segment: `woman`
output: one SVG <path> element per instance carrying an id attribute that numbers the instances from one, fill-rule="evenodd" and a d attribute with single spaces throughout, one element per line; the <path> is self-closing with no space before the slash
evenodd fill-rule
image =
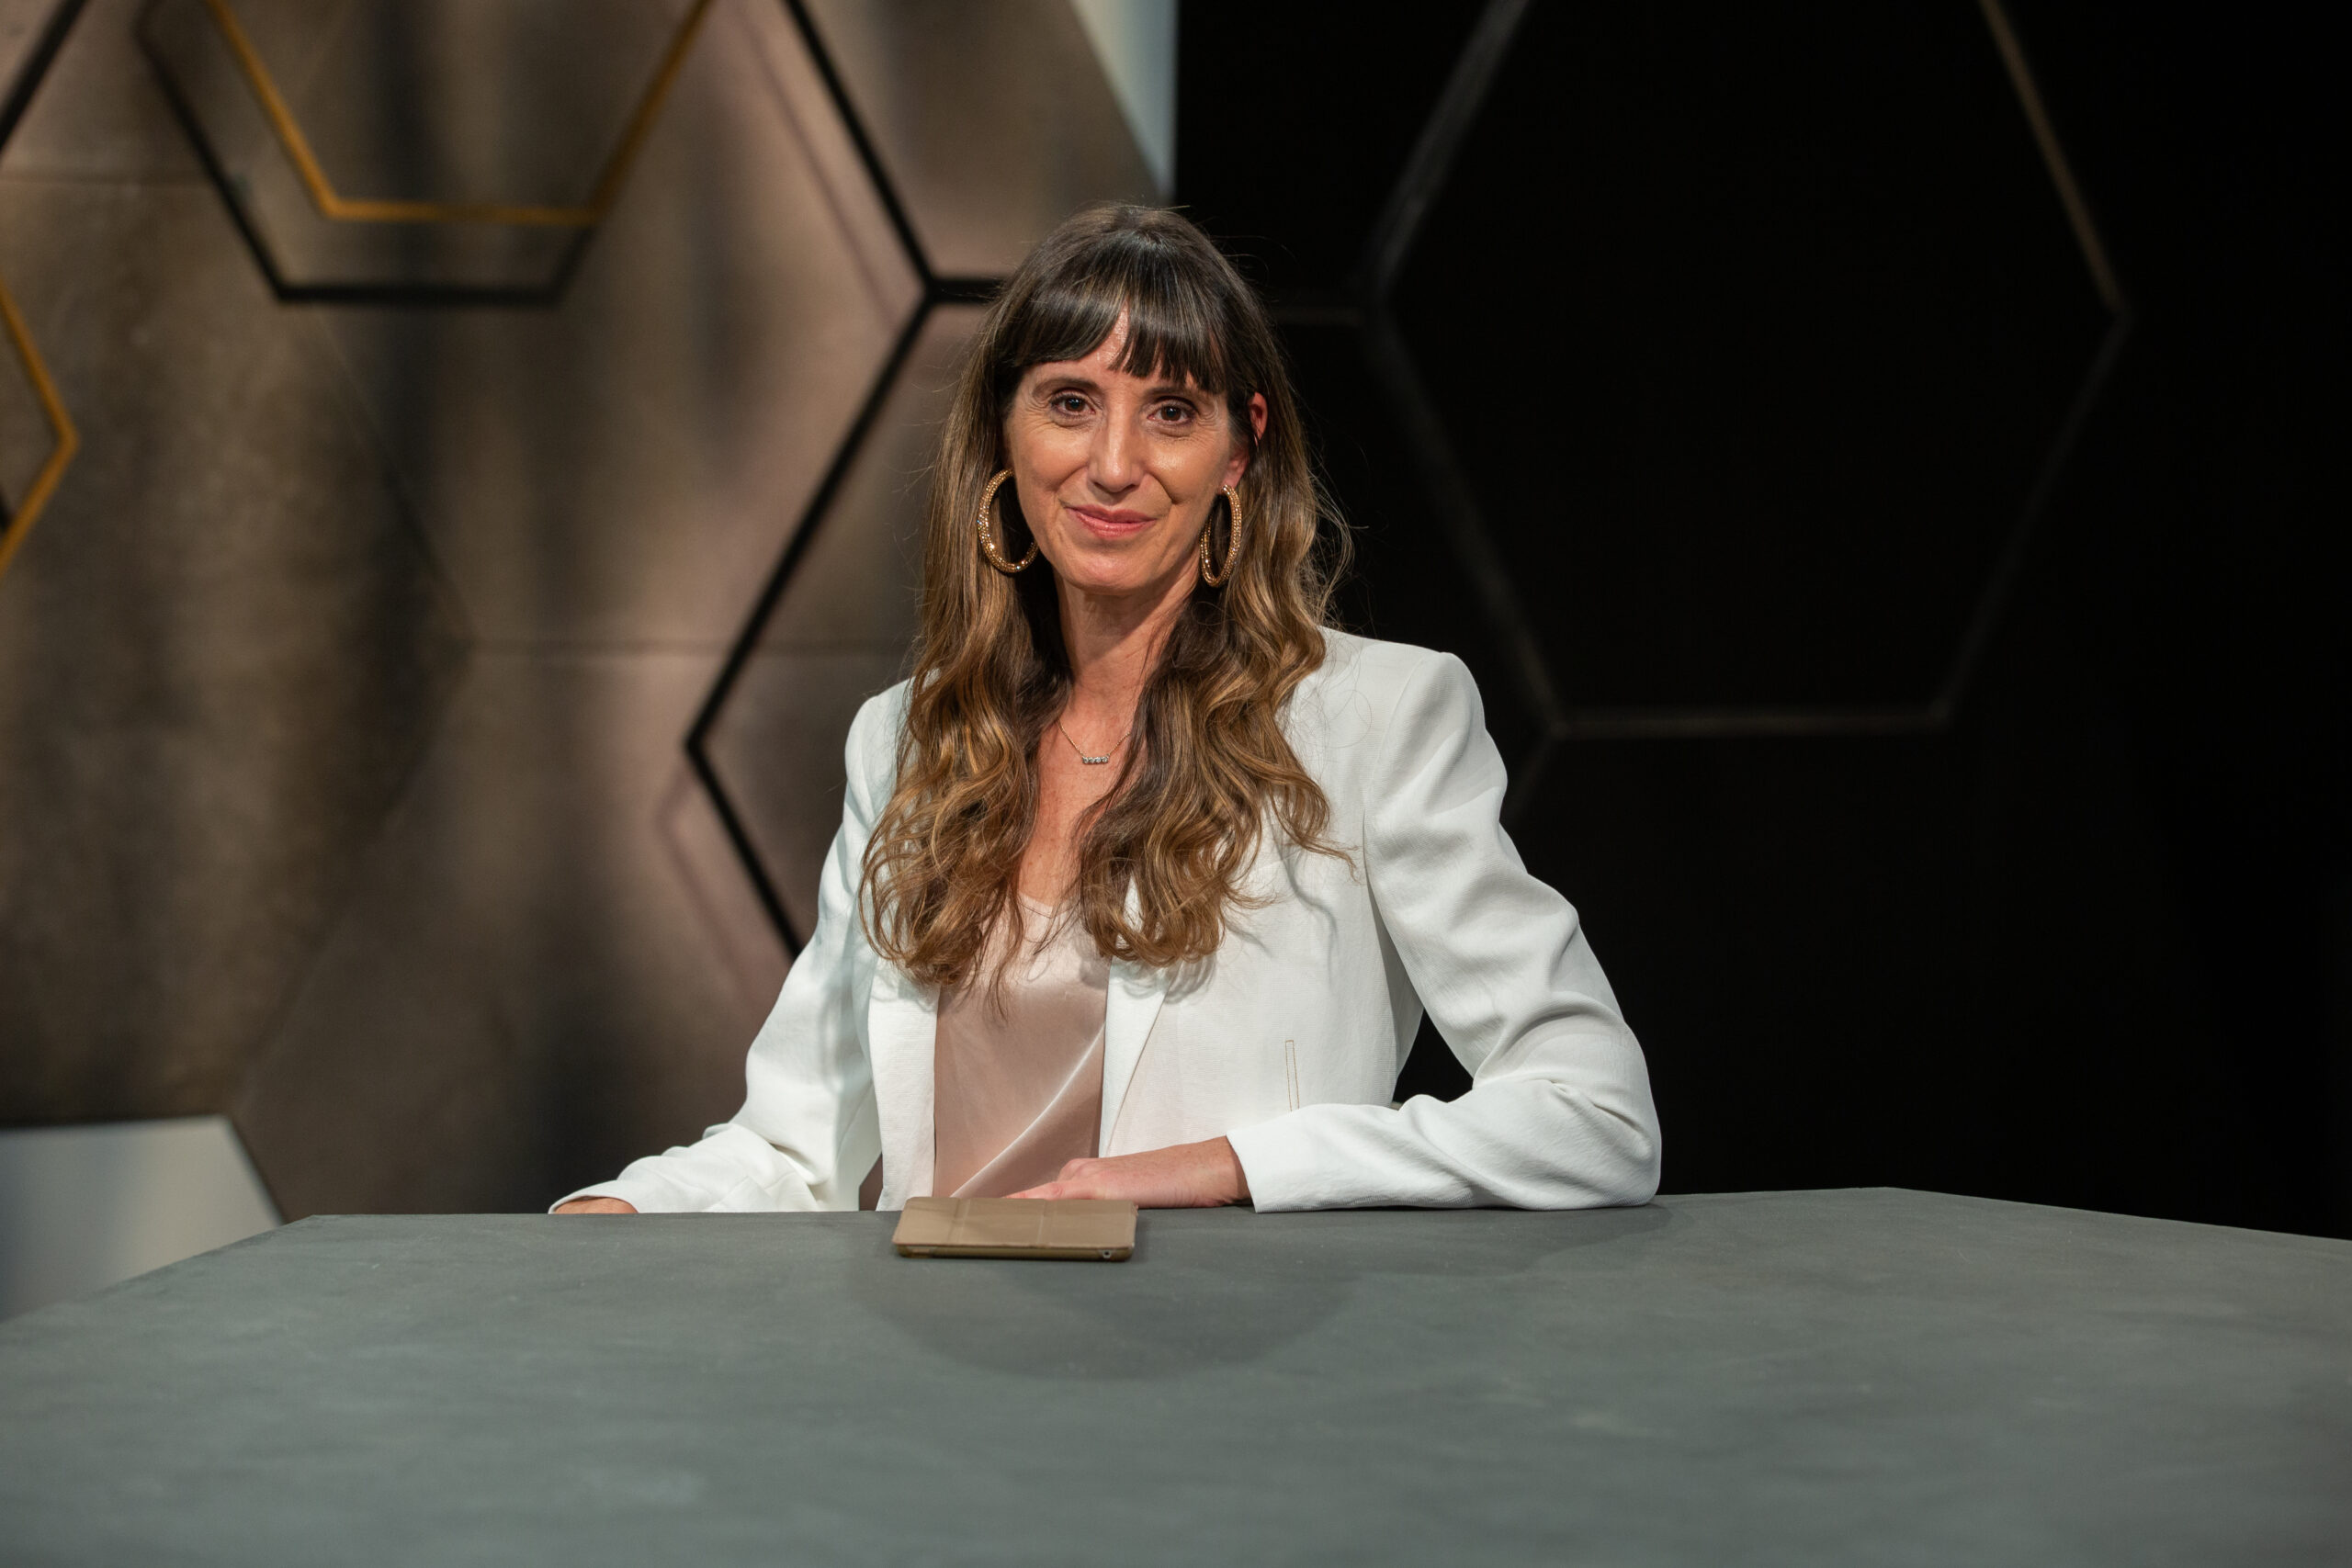
<path id="1" fill-rule="evenodd" d="M 1003 289 L 978 332 L 945 429 L 932 496 L 913 678 L 865 704 L 850 732 L 845 816 L 824 871 L 819 925 L 750 1052 L 747 1103 L 731 1122 L 559 1204 L 559 1212 L 851 1208 L 879 1156 L 882 1208 L 922 1193 L 1124 1198 L 1149 1207 L 1254 1202 L 1261 1211 L 1370 1205 L 1571 1207 L 1646 1201 L 1657 1188 L 1660 1144 L 1643 1058 L 1567 902 L 1527 873 L 1498 822 L 1506 775 L 1466 670 L 1453 658 L 1327 628 L 1331 563 L 1317 550 L 1323 509 L 1275 336 L 1252 290 L 1200 231 L 1173 212 L 1126 207 L 1083 211 L 1050 236 Z M 1425 1007 L 1474 1080 L 1458 1100 L 1389 1100 Z"/>

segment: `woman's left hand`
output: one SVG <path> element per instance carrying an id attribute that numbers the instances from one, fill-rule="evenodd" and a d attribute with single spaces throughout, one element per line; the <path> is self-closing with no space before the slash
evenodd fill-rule
<path id="1" fill-rule="evenodd" d="M 1248 1201 L 1250 1194 L 1246 1175 L 1227 1138 L 1222 1137 L 1122 1156 L 1071 1160 L 1064 1166 L 1057 1180 L 1009 1195 L 1025 1199 L 1107 1199 L 1129 1201 L 1143 1208 L 1209 1207 Z"/>

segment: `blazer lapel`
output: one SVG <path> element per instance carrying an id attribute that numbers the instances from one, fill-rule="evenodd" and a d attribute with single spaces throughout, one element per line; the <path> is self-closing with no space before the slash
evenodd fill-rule
<path id="1" fill-rule="evenodd" d="M 1108 1155 L 1121 1108 L 1131 1086 L 1147 1043 L 1166 998 L 1168 973 L 1121 961 L 1111 964 L 1106 1006 L 1104 1077 L 1098 1148 Z M 1281 896 L 1284 865 L 1272 825 L 1261 834 L 1255 860 L 1243 880 L 1241 891 L 1250 898 L 1268 898 Z M 1140 899 L 1131 887 L 1127 905 L 1131 918 L 1140 912 Z"/>
<path id="2" fill-rule="evenodd" d="M 1102 1102 L 1097 1148 L 1107 1154 L 1117 1116 L 1165 998 L 1166 981 L 1163 973 L 1123 961 L 1111 964 L 1106 1002 Z"/>
<path id="3" fill-rule="evenodd" d="M 890 964 L 879 964 L 869 998 L 867 1032 L 884 1166 L 884 1189 L 878 1203 L 883 1209 L 901 1209 L 909 1197 L 930 1194 L 934 1178 L 934 1059 L 937 1026 L 936 992 L 910 982 Z"/>

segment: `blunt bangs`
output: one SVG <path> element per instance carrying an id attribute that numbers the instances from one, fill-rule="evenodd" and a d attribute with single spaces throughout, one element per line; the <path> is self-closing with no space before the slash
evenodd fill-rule
<path id="1" fill-rule="evenodd" d="M 1116 231 L 1080 240 L 1084 253 L 1066 257 L 1069 265 L 1052 268 L 1018 309 L 998 367 L 998 398 L 1007 399 L 1028 369 L 1035 365 L 1084 359 L 1107 341 L 1124 313 L 1129 327 L 1117 368 L 1141 378 L 1194 385 L 1209 396 L 1234 400 L 1241 395 L 1227 355 L 1229 328 L 1222 302 L 1170 243 L 1158 236 L 1131 231 Z"/>

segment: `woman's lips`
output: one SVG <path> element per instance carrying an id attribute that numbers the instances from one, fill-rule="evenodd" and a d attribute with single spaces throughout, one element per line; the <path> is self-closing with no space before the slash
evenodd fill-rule
<path id="1" fill-rule="evenodd" d="M 1137 512 L 1085 506 L 1065 507 L 1068 512 L 1098 536 L 1108 539 L 1130 536 L 1148 526 L 1153 520 L 1148 515 Z"/>

